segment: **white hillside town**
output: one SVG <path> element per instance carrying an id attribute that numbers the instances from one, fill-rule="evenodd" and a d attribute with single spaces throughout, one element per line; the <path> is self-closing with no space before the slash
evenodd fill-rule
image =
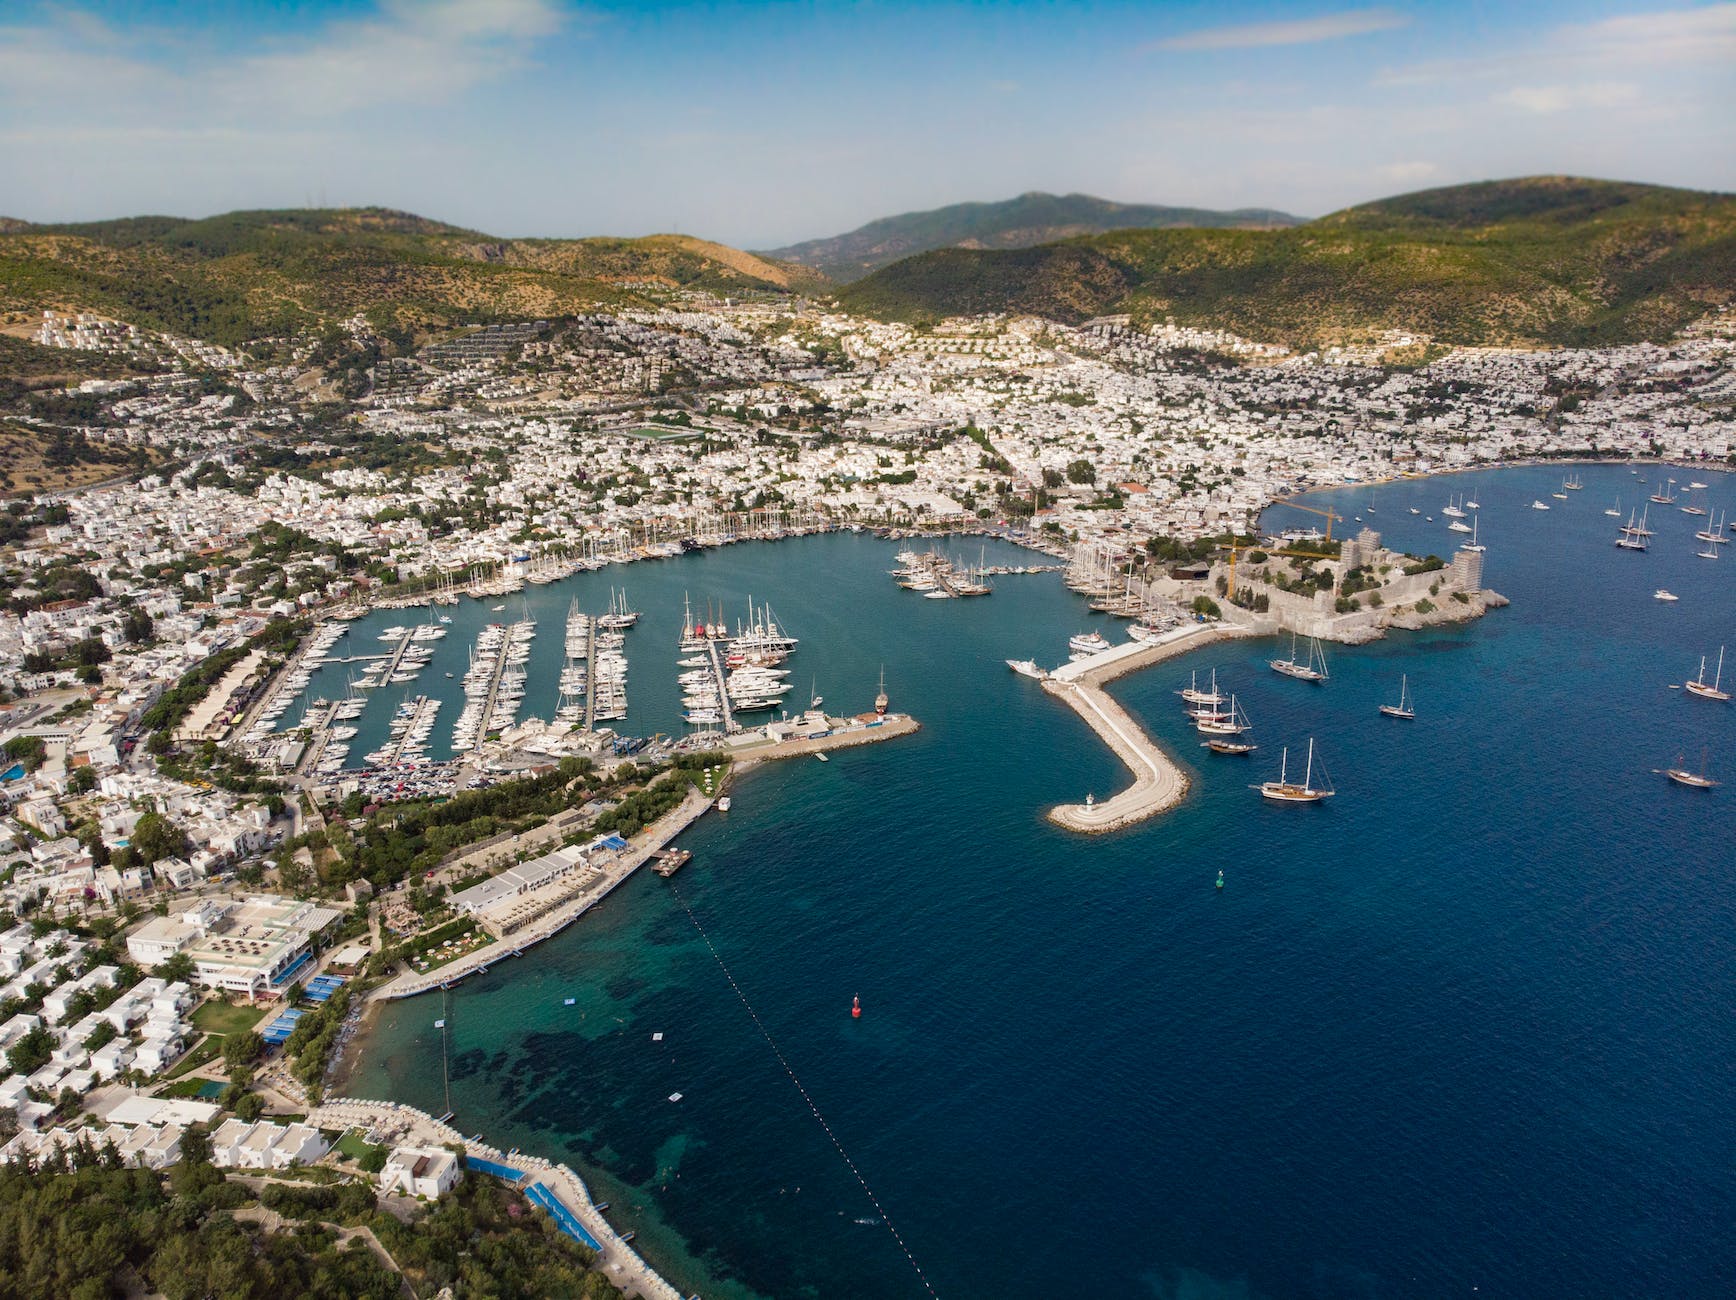
<path id="1" fill-rule="evenodd" d="M 661 874 L 681 866 L 662 846 L 722 794 L 725 766 L 747 743 L 796 752 L 836 729 L 822 709 L 725 734 L 720 710 L 699 735 L 647 744 L 575 706 L 556 718 L 518 718 L 505 701 L 530 652 L 513 594 L 581 570 L 649 562 L 732 541 L 851 529 L 910 539 L 904 580 L 940 596 L 984 590 L 924 551 L 920 535 L 973 532 L 1015 541 L 1152 640 L 1211 610 L 1249 630 L 1353 641 L 1494 606 L 1474 546 L 1421 569 L 1383 547 L 1375 524 L 1345 524 L 1330 540 L 1344 573 L 1390 573 L 1367 602 L 1349 585 L 1297 592 L 1267 571 L 1255 522 L 1266 505 L 1309 489 L 1535 459 L 1624 458 L 1690 467 L 1736 459 L 1736 314 L 1716 310 L 1666 343 L 1547 351 L 1453 348 L 1401 332 L 1311 353 L 1219 332 L 1110 317 L 1071 326 L 1029 317 L 984 316 L 917 328 L 844 315 L 798 299 L 668 291 L 663 308 L 463 328 L 366 368 L 356 393 L 336 395 L 309 339 L 273 340 L 272 362 L 117 320 L 45 313 L 33 342 L 148 361 L 156 374 L 80 384 L 76 419 L 57 417 L 53 435 L 138 452 L 134 470 L 74 491 L 44 481 L 12 498 L 0 622 L 0 1160 L 51 1161 L 92 1146 L 145 1169 L 173 1168 L 188 1142 L 216 1167 L 261 1176 L 312 1164 L 412 1201 L 450 1194 L 470 1161 L 508 1160 L 433 1117 L 386 1104 L 332 1099 L 365 1001 L 435 990 L 556 931 L 655 855 Z M 346 761 L 365 691 L 414 681 L 460 595 L 494 600 L 500 623 L 472 648 L 471 713 L 453 760 L 428 762 L 426 738 L 454 718 L 405 699 L 386 747 Z M 520 1162 L 567 1232 L 664 1292 L 566 1169 Z M 527 791 L 535 815 L 434 850 L 422 839 L 382 872 L 392 846 L 423 835 L 440 800 Z M 572 682 L 603 668 L 608 627 L 574 616 L 565 628 Z M 296 705 L 314 669 L 334 659 L 355 667 L 348 698 Z M 382 648 L 344 648 L 350 622 L 382 607 L 401 611 Z M 624 826 L 629 791 L 667 770 L 692 780 Z M 360 316 L 343 327 L 357 347 L 375 338 Z M 690 674 L 705 677 L 705 642 L 693 642 Z"/>

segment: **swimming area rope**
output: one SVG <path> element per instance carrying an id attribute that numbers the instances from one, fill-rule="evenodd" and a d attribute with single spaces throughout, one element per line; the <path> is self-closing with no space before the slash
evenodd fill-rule
<path id="1" fill-rule="evenodd" d="M 866 1179 L 839 1139 L 723 959 L 708 933 L 679 889 L 671 880 L 672 890 L 730 985 L 820 1126 L 860 1186 L 899 1248 L 903 1252 L 928 1294 L 938 1300 L 937 1293 Z"/>

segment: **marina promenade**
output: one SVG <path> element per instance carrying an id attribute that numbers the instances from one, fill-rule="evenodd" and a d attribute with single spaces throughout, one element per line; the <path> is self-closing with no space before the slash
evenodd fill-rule
<path id="1" fill-rule="evenodd" d="M 602 899 L 711 807 L 712 797 L 695 789 L 674 809 L 633 837 L 630 847 L 605 865 L 600 874 L 572 899 L 517 931 L 432 972 L 402 975 L 377 989 L 372 997 L 383 1000 L 403 998 L 434 990 L 481 970 L 559 932 Z"/>
<path id="2" fill-rule="evenodd" d="M 1104 833 L 1133 825 L 1176 807 L 1186 796 L 1190 781 L 1177 763 L 1102 688 L 1105 683 L 1125 674 L 1221 640 L 1253 633 L 1219 624 L 1186 624 L 1149 643 L 1131 642 L 1065 665 L 1042 682 L 1044 690 L 1073 708 L 1132 771 L 1134 783 L 1105 801 L 1058 805 L 1048 811 L 1048 819 L 1067 829 L 1086 834 Z"/>
<path id="3" fill-rule="evenodd" d="M 640 1296 L 648 1300 L 681 1300 L 681 1295 L 636 1254 L 595 1207 L 585 1183 L 570 1167 L 520 1153 L 504 1153 L 474 1137 L 466 1138 L 455 1129 L 420 1110 L 398 1103 L 347 1098 L 334 1100 L 312 1110 L 306 1121 L 317 1127 L 336 1130 L 363 1129 L 371 1141 L 394 1145 L 461 1146 L 473 1162 L 472 1177 L 477 1167 L 498 1175 L 540 1203 L 550 1194 L 572 1217 L 598 1253 L 597 1267 L 627 1296 Z"/>

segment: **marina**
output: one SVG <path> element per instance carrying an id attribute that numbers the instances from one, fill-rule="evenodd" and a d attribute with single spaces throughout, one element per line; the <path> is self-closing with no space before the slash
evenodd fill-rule
<path id="1" fill-rule="evenodd" d="M 1641 573 L 1608 543 L 1612 471 L 1584 468 L 1585 490 L 1546 516 L 1528 509 L 1563 478 L 1550 467 L 1466 476 L 1454 484 L 1492 516 L 1490 566 L 1515 604 L 1495 618 L 1329 649 L 1331 684 L 1311 691 L 1269 669 L 1290 638 L 1209 639 L 1173 662 L 1119 676 L 1105 692 L 1190 778 L 1182 804 L 1113 835 L 1076 835 L 1041 816 L 1056 797 L 1104 800 L 1134 778 L 1096 728 L 1077 726 L 1005 662 L 1065 663 L 1072 634 L 1127 635 L 1051 578 L 997 585 L 997 599 L 949 605 L 942 636 L 898 636 L 912 597 L 885 580 L 895 545 L 822 537 L 804 575 L 780 554 L 736 574 L 678 572 L 660 587 L 633 576 L 646 644 L 676 646 L 683 591 L 768 595 L 802 638 L 829 702 L 872 694 L 884 659 L 890 695 L 925 724 L 905 741 L 789 763 L 739 764 L 728 816 L 701 816 L 675 843 L 695 857 L 668 882 L 641 871 L 580 924 L 459 986 L 453 1105 L 503 1147 L 524 1146 L 576 1169 L 681 1293 L 909 1295 L 909 1268 L 851 1229 L 857 1195 L 714 966 L 673 895 L 687 897 L 810 1087 L 879 1137 L 869 1172 L 945 1294 L 1041 1295 L 1008 1224 L 956 1208 L 1014 1185 L 1072 1189 L 1046 1211 L 1056 1240 L 1090 1253 L 1107 1294 L 1142 1294 L 1154 1261 L 1189 1260 L 1200 1294 L 1285 1293 L 1300 1249 L 1321 1260 L 1334 1292 L 1371 1279 L 1384 1290 L 1446 1292 L 1467 1274 L 1507 1268 L 1529 1294 L 1584 1295 L 1668 1275 L 1699 1295 L 1714 1275 L 1635 1224 L 1736 1203 L 1721 1155 L 1697 1162 L 1693 1189 L 1664 1177 L 1729 1106 L 1729 1028 L 1713 1016 L 1684 1038 L 1682 987 L 1736 997 L 1717 829 L 1730 787 L 1699 792 L 1649 774 L 1676 759 L 1721 778 L 1731 712 L 1664 690 L 1666 673 L 1716 682 L 1723 567 L 1692 559 L 1677 516 Z M 411 1011 L 376 1033 L 353 1087 L 440 1110 L 439 1079 L 422 1088 L 428 1019 Z M 1205 750 L 1176 690 L 1235 697 L 1263 744 L 1244 760 Z M 1436 479 L 1374 489 L 1392 543 L 1422 554 L 1442 533 L 1406 506 L 1439 507 L 1446 488 Z M 1308 737 L 1344 794 L 1312 812 L 1282 809 L 1247 790 L 1251 781 L 1306 778 Z M 682 721 L 676 674 L 658 666 L 633 700 L 646 732 Z M 1284 1223 L 1252 1236 L 1217 1207 L 1253 1194 L 1292 1206 Z M 1510 1123 L 1522 1108 L 1528 1166 L 1476 1138 Z M 1385 1188 L 1420 1178 L 1429 1213 L 1401 1211 L 1397 1240 Z M 1603 1044 L 1595 1071 L 1563 1064 L 1565 1046 L 1592 1033 Z M 1129 1146 L 1175 1173 L 1129 1189 Z M 1586 1119 L 1634 1138 L 1615 1152 L 1584 1142 Z M 996 1144 L 1007 1124 L 1054 1132 L 1054 1144 Z M 1377 712 L 1409 690 L 1418 716 L 1401 727 Z M 1310 1098 L 1305 1125 L 1273 1121 L 1301 1088 Z M 1511 825 L 1529 827 L 1523 870 L 1512 859 Z M 1178 1241 L 1152 1244 L 1152 1218 L 1175 1223 Z M 1649 594 L 1663 582 L 1684 598 L 1666 612 Z"/>

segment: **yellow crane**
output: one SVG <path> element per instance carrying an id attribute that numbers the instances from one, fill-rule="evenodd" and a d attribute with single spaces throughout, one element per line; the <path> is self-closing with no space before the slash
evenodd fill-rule
<path id="1" fill-rule="evenodd" d="M 1324 516 L 1326 520 L 1325 541 L 1332 541 L 1332 526 L 1335 521 L 1342 521 L 1343 517 L 1336 515 L 1331 509 L 1311 506 L 1292 500 L 1285 500 L 1277 503 L 1288 507 Z"/>
<path id="2" fill-rule="evenodd" d="M 1267 555 L 1332 560 L 1340 560 L 1341 554 L 1306 551 L 1292 548 L 1276 549 L 1262 547 L 1254 544 L 1246 545 L 1232 543 L 1229 547 L 1230 555 L 1225 598 L 1233 598 L 1235 590 L 1235 573 L 1239 555 L 1241 551 L 1263 550 Z"/>

